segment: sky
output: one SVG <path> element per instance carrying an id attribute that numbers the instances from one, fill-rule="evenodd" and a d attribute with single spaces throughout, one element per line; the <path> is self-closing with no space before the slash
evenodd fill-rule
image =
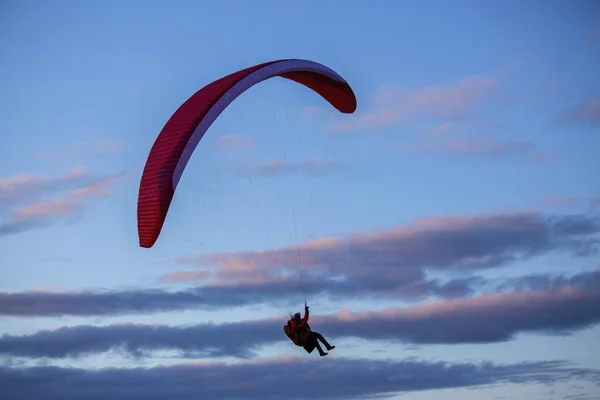
<path id="1" fill-rule="evenodd" d="M 8 399 L 128 399 L 384 399 L 427 400 L 445 397 L 469 400 L 600 400 L 600 396 L 600 264 L 600 186 L 598 182 L 600 138 L 600 4 L 595 1 L 392 1 L 380 3 L 320 1 L 54 1 L 6 0 L 0 3 L 0 383 L 0 397 Z M 150 250 L 138 246 L 136 206 L 141 174 L 153 142 L 172 113 L 196 91 L 220 77 L 255 64 L 285 58 L 309 59 L 330 67 L 348 80 L 359 104 L 354 114 L 341 114 L 315 93 L 289 80 L 275 78 L 259 83 L 237 98 L 214 123 L 196 149 L 179 184 L 160 238 Z M 305 300 L 310 307 L 309 324 L 336 346 L 326 357 L 308 353 L 288 340 L 282 329 L 290 314 L 302 310 Z"/>

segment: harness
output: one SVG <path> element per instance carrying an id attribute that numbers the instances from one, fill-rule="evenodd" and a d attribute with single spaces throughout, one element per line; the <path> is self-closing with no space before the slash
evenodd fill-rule
<path id="1" fill-rule="evenodd" d="M 310 326 L 306 323 L 301 323 L 300 325 L 296 325 L 295 321 L 291 318 L 284 327 L 284 331 L 289 338 L 298 346 L 303 346 L 305 341 L 309 338 L 310 334 Z"/>

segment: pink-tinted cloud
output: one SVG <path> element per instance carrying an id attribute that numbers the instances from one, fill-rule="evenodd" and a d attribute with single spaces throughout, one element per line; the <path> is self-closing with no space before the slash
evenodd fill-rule
<path id="1" fill-rule="evenodd" d="M 204 282 L 207 286 L 204 290 L 231 290 L 255 295 L 255 290 L 281 294 L 298 291 L 299 272 L 303 273 L 304 290 L 311 296 L 324 295 L 337 299 L 355 296 L 401 299 L 407 301 L 414 301 L 433 296 L 447 298 L 469 295 L 478 281 L 476 277 L 465 278 L 463 273 L 509 265 L 513 262 L 556 251 L 565 251 L 575 255 L 588 255 L 597 254 L 599 246 L 600 221 L 586 214 L 555 217 L 533 212 L 522 213 L 421 219 L 406 227 L 400 227 L 388 231 L 317 239 L 295 246 L 258 252 L 220 253 L 177 258 L 176 262 L 187 268 L 194 267 L 209 274 Z M 429 270 L 456 271 L 455 279 L 443 282 L 428 277 Z"/>
<path id="2" fill-rule="evenodd" d="M 275 274 L 285 268 L 296 268 L 300 252 L 302 265 L 309 275 L 313 272 L 330 276 L 346 276 L 350 274 L 362 274 L 370 276 L 401 268 L 421 268 L 471 270 L 500 266 L 514 260 L 561 249 L 578 253 L 596 252 L 598 244 L 599 221 L 592 217 L 581 215 L 553 217 L 534 212 L 518 212 L 520 213 L 431 218 L 418 220 L 408 226 L 380 232 L 358 234 L 345 237 L 320 238 L 300 245 L 260 252 L 219 253 L 178 259 L 179 263 L 214 268 L 219 271 L 228 270 L 236 271 L 258 269 L 270 269 Z M 562 230 L 567 225 L 571 230 Z"/>
<path id="3" fill-rule="evenodd" d="M 243 150 L 253 148 L 257 145 L 254 140 L 245 136 L 238 135 L 232 134 L 220 136 L 216 144 L 217 147 L 222 149 L 237 150 Z"/>
<path id="4" fill-rule="evenodd" d="M 462 79 L 452 84 L 435 86 L 404 93 L 394 96 L 391 89 L 383 91 L 384 95 L 375 95 L 376 98 L 384 97 L 385 101 L 372 111 L 363 113 L 347 122 L 337 123 L 330 127 L 333 132 L 350 132 L 365 129 L 384 128 L 412 117 L 457 118 L 463 118 L 467 116 L 487 98 L 497 90 L 499 83 L 496 78 L 485 76 L 475 76 Z"/>
<path id="5" fill-rule="evenodd" d="M 490 293 L 471 298 L 430 301 L 418 305 L 401 308 L 396 307 L 378 311 L 345 310 L 329 315 L 310 314 L 309 320 L 313 329 L 322 333 L 334 343 L 341 338 L 358 338 L 368 340 L 386 340 L 416 344 L 451 344 L 504 342 L 514 339 L 517 334 L 526 333 L 570 335 L 574 332 L 600 323 L 600 270 L 567 278 L 531 277 L 522 283 L 523 288 L 519 291 Z M 26 357 L 64 357 L 106 352 L 118 348 L 133 355 L 140 355 L 162 350 L 173 350 L 186 354 L 203 354 L 207 356 L 251 357 L 256 347 L 287 340 L 281 330 L 286 318 L 271 318 L 230 323 L 175 326 L 135 324 L 117 324 L 103 327 L 81 326 L 42 331 L 28 335 L 4 335 L 0 340 L 0 355 Z M 115 298 L 114 305 L 129 302 L 143 307 L 144 303 L 132 296 L 123 296 L 119 303 Z M 84 303 L 77 306 L 91 310 L 94 303 Z M 30 296 L 44 296 L 44 293 L 30 293 Z"/>
<path id="6" fill-rule="evenodd" d="M 597 126 L 600 125 L 600 97 L 595 97 L 589 99 L 576 107 L 568 111 L 562 119 L 563 122 L 567 123 L 587 125 Z"/>
<path id="7" fill-rule="evenodd" d="M 85 166 L 77 166 L 66 172 L 63 176 L 57 177 L 39 176 L 28 174 L 19 174 L 0 179 L 0 201 L 5 201 L 13 199 L 21 199 L 28 196 L 38 196 L 45 193 L 56 190 L 60 190 L 71 185 L 81 184 L 87 179 L 91 178 L 89 168 Z"/>
<path id="8" fill-rule="evenodd" d="M 89 205 L 95 199 L 109 196 L 113 185 L 124 177 L 125 173 L 95 177 L 90 174 L 88 169 L 84 167 L 78 167 L 57 178 L 41 177 L 30 175 L 18 175 L 0 180 L 0 235 L 14 234 L 39 227 L 49 225 L 69 217 L 81 214 Z"/>
<path id="9" fill-rule="evenodd" d="M 218 309 L 253 304 L 266 304 L 274 299 L 287 299 L 291 294 L 300 296 L 303 289 L 310 298 L 348 299 L 359 296 L 364 299 L 394 299 L 413 302 L 431 298 L 455 298 L 472 296 L 475 288 L 487 287 L 496 285 L 472 274 L 477 271 L 509 265 L 514 261 L 556 252 L 567 252 L 575 256 L 587 256 L 598 254 L 600 225 L 598 220 L 583 214 L 551 216 L 530 212 L 473 217 L 435 218 L 419 220 L 409 226 L 387 231 L 318 239 L 294 247 L 258 252 L 220 253 L 181 258 L 176 261 L 189 269 L 170 273 L 162 278 L 162 283 L 180 283 L 187 280 L 201 286 L 179 291 L 145 290 L 58 293 L 0 293 L 0 314 L 16 316 L 55 315 L 103 315 L 182 310 L 192 308 Z M 444 271 L 449 280 L 433 279 L 429 271 Z M 567 283 L 583 286 L 596 280 L 589 277 L 581 281 Z M 303 273 L 301 282 L 298 267 L 299 255 Z M 508 281 L 508 288 L 517 283 Z M 530 280 L 539 284 L 541 279 Z"/>
<path id="10" fill-rule="evenodd" d="M 221 309 L 254 304 L 267 304 L 277 299 L 284 301 L 291 294 L 297 294 L 300 288 L 298 279 L 273 279 L 240 284 L 235 277 L 232 284 L 205 282 L 200 286 L 184 290 L 174 291 L 151 289 L 92 291 L 52 291 L 40 292 L 28 291 L 0 293 L 0 315 L 19 317 L 48 316 L 98 316 L 153 313 L 194 309 Z M 324 278 L 309 282 L 307 294 L 312 300 L 321 296 L 338 297 L 342 300 L 359 296 L 366 301 L 372 298 L 380 299 L 392 296 L 402 299 L 413 297 L 422 300 L 425 294 L 432 294 L 436 297 L 450 299 L 471 298 L 472 288 L 478 285 L 496 290 L 500 293 L 516 289 L 525 294 L 532 291 L 554 293 L 572 289 L 587 291 L 600 289 L 600 274 L 598 270 L 569 276 L 533 275 L 517 278 L 489 280 L 475 277 L 470 279 L 441 282 L 419 279 L 421 272 L 417 270 L 401 270 L 390 273 L 363 275 L 357 278 L 338 282 Z M 438 302 L 433 304 L 460 304 Z"/>
<path id="11" fill-rule="evenodd" d="M 585 289 L 578 287 L 566 286 L 550 291 L 538 291 L 510 293 L 492 293 L 468 299 L 439 300 L 404 309 L 390 309 L 378 312 L 360 312 L 342 311 L 334 319 L 327 317 L 319 318 L 314 322 L 333 335 L 342 335 L 346 332 L 356 332 L 356 337 L 367 337 L 373 339 L 391 339 L 396 338 L 414 343 L 485 343 L 511 340 L 517 333 L 526 332 L 568 334 L 572 331 L 589 327 L 600 322 L 600 308 L 593 305 L 600 301 L 600 287 L 597 283 L 593 288 Z M 366 328 L 361 328 L 366 324 L 373 324 L 377 326 L 376 333 Z M 430 329 L 434 326 L 444 326 L 444 329 Z"/>

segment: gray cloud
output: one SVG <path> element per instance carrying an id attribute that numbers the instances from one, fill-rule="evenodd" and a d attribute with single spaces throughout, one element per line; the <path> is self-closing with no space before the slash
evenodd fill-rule
<path id="1" fill-rule="evenodd" d="M 81 316 L 98 316 L 177 311 L 188 309 L 203 309 L 212 310 L 261 303 L 272 302 L 274 298 L 287 298 L 291 293 L 298 294 L 300 289 L 297 279 L 287 279 L 278 281 L 259 283 L 246 283 L 198 287 L 184 290 L 174 291 L 155 289 L 67 292 L 35 291 L 0 293 L 0 315 L 19 317 L 76 315 Z M 355 297 L 357 293 L 364 293 L 366 298 L 386 295 L 408 300 L 419 299 L 429 295 L 451 298 L 465 296 L 472 292 L 469 284 L 476 278 L 450 281 L 443 283 L 421 279 L 390 280 L 390 274 L 380 277 L 368 277 L 361 281 L 337 282 L 322 280 L 305 281 L 307 295 L 312 297 L 324 295 L 332 299 Z"/>
<path id="2" fill-rule="evenodd" d="M 540 274 L 528 275 L 511 279 L 504 279 L 498 286 L 498 290 L 516 290 L 523 291 L 527 290 L 544 291 L 557 290 L 564 287 L 576 287 L 583 288 L 587 290 L 593 290 L 600 287 L 600 268 L 593 271 L 582 272 L 574 275 L 560 274 Z"/>
<path id="3" fill-rule="evenodd" d="M 40 331 L 31 335 L 18 336 L 4 335 L 0 338 L 0 354 L 5 356 L 42 357 L 56 358 L 77 357 L 97 353 L 115 351 L 136 357 L 146 356 L 157 350 L 176 350 L 185 355 L 196 357 L 208 357 L 231 356 L 244 358 L 253 356 L 252 349 L 260 345 L 281 340 L 282 328 L 285 321 L 254 321 L 228 324 L 215 324 L 209 323 L 200 325 L 179 327 L 152 325 L 118 324 L 106 326 L 97 326 L 87 325 Z"/>
<path id="4" fill-rule="evenodd" d="M 8 316 L 58 316 L 67 315 L 90 316 L 101 316 L 134 313 L 145 313 L 169 311 L 174 311 L 199 307 L 210 303 L 196 290 L 191 290 L 172 292 L 162 290 L 143 289 L 145 290 L 89 292 L 58 292 L 44 291 L 10 292 L 0 293 L 0 314 Z M 222 306 L 229 306 L 236 305 L 233 299 Z M 218 300 L 212 301 L 218 304 Z"/>
<path id="5" fill-rule="evenodd" d="M 465 299 L 438 300 L 404 308 L 392 308 L 382 311 L 343 311 L 338 314 L 322 316 L 314 313 L 310 319 L 312 326 L 334 342 L 340 338 L 360 338 L 370 340 L 390 340 L 419 344 L 489 343 L 511 340 L 521 332 L 567 335 L 577 330 L 592 326 L 600 322 L 600 270 L 593 273 L 575 276 L 559 285 L 558 280 L 544 291 L 534 290 L 506 293 L 493 293 Z M 256 347 L 280 340 L 287 341 L 282 330 L 285 320 L 270 319 L 257 321 L 187 326 L 122 325 L 65 327 L 55 330 L 42 331 L 29 335 L 5 335 L 0 338 L 0 354 L 7 356 L 42 357 L 64 357 L 115 350 L 138 356 L 161 350 L 175 350 L 183 354 L 248 357 Z"/>
<path id="6" fill-rule="evenodd" d="M 528 362 L 509 365 L 431 362 L 328 359 L 324 362 L 308 359 L 288 359 L 236 364 L 180 365 L 168 367 L 90 370 L 54 367 L 0 368 L 0 394 L 3 398 L 38 399 L 120 399 L 142 398 L 147 400 L 173 398 L 181 400 L 202 398 L 227 400 L 252 399 L 271 400 L 285 398 L 291 400 L 320 399 L 341 400 L 390 397 L 395 393 L 437 389 L 482 386 L 504 383 L 545 383 L 574 380 L 598 380 L 599 372 L 595 370 L 575 367 L 559 361 Z"/>

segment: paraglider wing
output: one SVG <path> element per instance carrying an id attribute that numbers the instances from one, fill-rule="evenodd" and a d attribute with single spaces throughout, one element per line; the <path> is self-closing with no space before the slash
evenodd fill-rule
<path id="1" fill-rule="evenodd" d="M 263 63 L 231 74 L 209 84 L 197 92 L 181 105 L 166 123 L 152 147 L 143 172 L 139 189 L 137 213 L 139 242 L 141 247 L 148 248 L 152 247 L 160 234 L 176 188 L 184 170 L 195 148 L 209 127 L 231 102 L 249 88 L 262 81 L 277 76 L 292 80 L 311 89 L 320 95 L 341 113 L 354 113 L 357 105 L 356 98 L 351 88 L 345 80 L 333 70 L 321 64 L 309 60 L 289 59 Z"/>

